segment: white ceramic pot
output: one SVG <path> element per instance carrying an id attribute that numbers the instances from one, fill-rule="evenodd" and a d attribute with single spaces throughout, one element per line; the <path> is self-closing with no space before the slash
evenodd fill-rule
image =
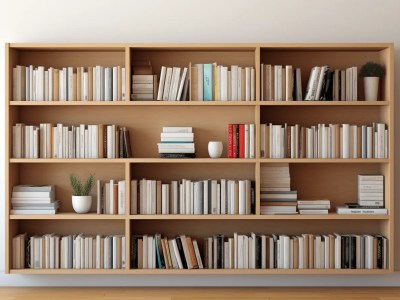
<path id="1" fill-rule="evenodd" d="M 377 101 L 378 96 L 379 78 L 380 77 L 364 77 L 364 84 L 365 100 L 368 101 Z"/>
<path id="2" fill-rule="evenodd" d="M 76 213 L 83 214 L 89 212 L 92 204 L 92 196 L 72 196 L 72 204 L 73 208 Z"/>
<path id="3" fill-rule="evenodd" d="M 222 154 L 223 149 L 223 145 L 221 141 L 210 141 L 208 144 L 208 152 L 210 157 L 213 158 L 220 158 Z"/>

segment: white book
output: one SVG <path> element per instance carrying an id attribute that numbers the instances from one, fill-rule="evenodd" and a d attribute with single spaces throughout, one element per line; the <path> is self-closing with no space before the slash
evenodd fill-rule
<path id="1" fill-rule="evenodd" d="M 169 189 L 169 185 L 167 184 L 162 184 L 162 214 L 169 214 L 169 194 L 170 196 Z"/>
<path id="2" fill-rule="evenodd" d="M 238 66 L 236 65 L 232 65 L 231 68 L 231 99 L 228 99 L 234 101 L 240 100 L 238 98 Z"/>
<path id="3" fill-rule="evenodd" d="M 162 132 L 165 133 L 192 133 L 192 127 L 163 127 Z"/>
<path id="4" fill-rule="evenodd" d="M 244 143 L 245 141 L 244 150 L 244 158 L 250 158 L 250 128 L 249 124 L 244 124 L 244 129 L 245 127 L 244 134 Z M 254 149 L 253 150 L 254 152 Z"/>
<path id="5" fill-rule="evenodd" d="M 37 69 L 37 76 L 36 80 L 37 96 L 36 100 L 42 101 L 45 100 L 45 70 L 43 66 L 39 66 Z"/>
<path id="6" fill-rule="evenodd" d="M 242 214 L 246 214 L 246 187 L 245 180 L 239 180 L 239 214 L 244 215 Z"/>
<path id="7" fill-rule="evenodd" d="M 165 81 L 164 86 L 163 96 L 162 100 L 167 101 L 169 100 L 170 86 L 171 88 L 172 78 L 173 68 L 168 67 L 166 73 Z"/>
<path id="8" fill-rule="evenodd" d="M 182 96 L 183 90 L 186 80 L 187 72 L 188 72 L 188 68 L 185 67 L 183 70 L 182 76 L 181 76 L 179 85 L 178 90 L 178 92 L 175 100 L 179 101 L 182 100 Z"/>
<path id="9" fill-rule="evenodd" d="M 118 214 L 120 215 L 124 215 L 125 213 L 125 209 L 126 205 L 125 204 L 126 202 L 125 197 L 126 199 L 125 184 L 125 180 L 122 180 L 118 181 Z"/>
<path id="10" fill-rule="evenodd" d="M 113 80 L 113 73 L 112 68 L 108 67 L 105 68 L 104 77 L 104 86 L 105 90 L 104 95 L 104 100 L 106 101 L 110 101 L 112 100 L 113 92 L 112 94 Z"/>
<path id="11" fill-rule="evenodd" d="M 249 124 L 249 158 L 255 158 L 255 124 Z"/>
<path id="12" fill-rule="evenodd" d="M 350 125 L 348 124 L 342 124 L 342 133 L 341 142 L 342 154 L 342 158 L 350 158 Z"/>
<path id="13" fill-rule="evenodd" d="M 221 66 L 221 79 L 220 84 L 221 82 L 221 89 L 220 87 L 221 93 L 220 101 L 227 101 L 228 99 L 228 67 Z"/>
<path id="14" fill-rule="evenodd" d="M 163 95 L 165 80 L 166 76 L 166 72 L 167 68 L 164 66 L 161 67 L 160 79 L 158 89 L 157 100 L 163 100 Z"/>
<path id="15" fill-rule="evenodd" d="M 204 180 L 203 183 L 203 214 L 205 214 L 205 215 L 209 213 L 209 204 L 208 206 L 209 200 L 209 187 L 208 180 Z"/>
<path id="16" fill-rule="evenodd" d="M 119 100 L 118 97 L 118 66 L 117 68 L 116 66 L 112 68 L 112 100 L 115 101 Z"/>
<path id="17" fill-rule="evenodd" d="M 75 83 L 73 81 L 73 73 L 74 75 L 73 67 L 68 67 L 67 70 L 67 99 L 68 101 L 72 101 L 76 99 L 74 99 L 73 91 L 73 87 Z"/>
<path id="18" fill-rule="evenodd" d="M 251 83 L 251 69 L 253 68 L 247 67 L 245 69 L 245 85 L 246 83 L 245 92 L 245 100 L 248 101 L 252 100 L 251 97 L 251 88 L 252 90 Z"/>
<path id="19" fill-rule="evenodd" d="M 170 87 L 168 99 L 169 101 L 173 101 L 177 100 L 177 96 L 179 84 L 179 80 L 181 71 L 181 68 L 177 67 L 173 67 L 171 83 L 171 87 Z"/>
<path id="20" fill-rule="evenodd" d="M 47 71 L 45 71 L 44 82 L 45 80 L 44 87 L 44 99 L 45 101 L 49 101 L 49 72 Z"/>
<path id="21" fill-rule="evenodd" d="M 203 87 L 204 73 L 203 64 L 196 64 L 195 66 L 197 67 L 198 73 L 198 80 L 197 84 L 198 88 L 198 95 L 197 99 L 200 101 L 203 101 Z"/>
<path id="22" fill-rule="evenodd" d="M 255 101 L 255 70 L 256 69 L 252 68 L 250 70 L 250 101 Z M 247 99 L 246 100 L 247 102 Z"/>
<path id="23" fill-rule="evenodd" d="M 125 68 L 121 68 L 121 90 L 122 88 L 121 95 L 122 101 L 125 100 L 126 96 L 125 97 L 126 93 L 126 70 Z"/>

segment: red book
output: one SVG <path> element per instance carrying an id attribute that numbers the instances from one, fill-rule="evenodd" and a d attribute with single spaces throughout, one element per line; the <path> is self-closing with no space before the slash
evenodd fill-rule
<path id="1" fill-rule="evenodd" d="M 239 156 L 239 125 L 237 124 L 233 124 L 233 151 L 232 158 L 238 158 Z"/>
<path id="2" fill-rule="evenodd" d="M 245 150 L 245 146 L 244 135 L 245 128 L 244 124 L 239 124 L 239 158 L 244 158 Z"/>
<path id="3" fill-rule="evenodd" d="M 228 124 L 228 158 L 232 158 L 234 157 L 233 154 L 233 124 Z"/>

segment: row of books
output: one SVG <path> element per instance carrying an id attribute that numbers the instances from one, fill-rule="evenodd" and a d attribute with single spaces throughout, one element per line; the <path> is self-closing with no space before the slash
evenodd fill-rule
<path id="1" fill-rule="evenodd" d="M 74 235 L 61 236 L 53 234 L 46 234 L 42 236 L 28 236 L 26 233 L 15 236 L 12 241 L 12 263 L 13 269 L 21 269 L 25 268 L 40 269 L 120 269 L 125 268 L 126 248 L 126 240 L 124 235 L 113 235 L 102 237 L 101 235 L 91 236 L 86 236 L 82 234 Z"/>
<path id="2" fill-rule="evenodd" d="M 162 159 L 163 158 L 195 158 L 195 148 L 193 128 L 191 127 L 163 127 L 163 131 L 160 135 L 161 141 L 158 145 L 158 151 Z"/>
<path id="3" fill-rule="evenodd" d="M 255 158 L 255 124 L 228 124 L 228 158 Z"/>
<path id="4" fill-rule="evenodd" d="M 255 214 L 255 185 L 254 181 L 246 180 L 229 180 L 225 179 L 215 180 L 203 180 L 195 181 L 184 179 L 167 183 L 157 180 L 143 179 L 139 181 L 135 180 L 131 180 L 131 214 L 193 214 L 197 215 L 206 214 Z"/>
<path id="5" fill-rule="evenodd" d="M 23 66 L 17 65 L 13 70 L 13 100 L 20 101 L 90 101 L 94 100 L 99 101 L 116 101 L 125 100 L 126 82 L 126 73 L 125 68 L 119 66 L 109 67 L 102 66 L 88 67 L 65 67 L 58 69 L 51 67 L 46 70 L 44 66 Z"/>
<path id="6" fill-rule="evenodd" d="M 18 123 L 13 128 L 13 158 L 126 158 L 132 156 L 131 150 L 129 130 L 124 126 L 112 125 L 88 125 L 82 124 L 78 126 L 66 126 L 62 124 L 57 124 L 43 123 L 38 126 Z"/>
<path id="7" fill-rule="evenodd" d="M 11 202 L 12 208 L 10 212 L 12 214 L 24 215 L 27 214 L 56 214 L 59 207 L 59 202 L 55 198 L 55 189 L 54 185 L 32 186 L 34 185 L 18 185 L 13 187 Z"/>
<path id="8" fill-rule="evenodd" d="M 281 125 L 270 124 L 261 124 L 260 128 L 261 134 L 261 157 L 272 158 L 388 158 L 388 129 L 384 123 L 374 123 L 370 125 L 328 124 L 320 124 L 308 127 L 302 126 L 298 124 L 292 126 L 285 124 Z"/>
<path id="9" fill-rule="evenodd" d="M 160 101 L 186 101 L 188 97 L 189 92 L 188 91 L 189 83 L 189 79 L 188 68 L 174 67 L 168 67 L 162 66 L 160 74 L 160 81 L 158 87 L 157 97 L 156 99 Z M 137 90 L 133 89 L 134 94 L 138 92 Z"/>
<path id="10" fill-rule="evenodd" d="M 107 182 L 104 182 L 98 179 L 96 183 L 97 191 L 97 214 L 125 215 L 126 200 L 126 187 L 125 180 L 116 180 L 112 179 Z"/>
<path id="11" fill-rule="evenodd" d="M 131 267 L 141 269 L 275 269 L 387 269 L 389 265 L 388 256 L 388 239 L 380 235 L 334 234 L 302 234 L 297 236 L 279 235 L 260 235 L 253 233 L 246 235 L 234 233 L 233 237 L 227 237 L 223 235 L 218 235 L 196 240 L 195 238 L 184 235 L 180 235 L 175 238 L 163 237 L 159 234 L 138 236 L 133 236 L 131 242 Z"/>
<path id="12" fill-rule="evenodd" d="M 254 67 L 244 67 L 236 65 L 232 65 L 230 68 L 216 63 L 210 63 L 206 64 L 190 64 L 191 74 L 191 101 L 255 101 L 255 71 Z"/>

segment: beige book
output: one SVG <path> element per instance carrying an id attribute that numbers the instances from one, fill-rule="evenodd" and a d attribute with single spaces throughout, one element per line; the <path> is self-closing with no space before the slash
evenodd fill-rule
<path id="1" fill-rule="evenodd" d="M 235 181 L 234 184 L 234 214 L 239 214 L 239 186 L 238 181 Z"/>
<path id="2" fill-rule="evenodd" d="M 329 268 L 331 269 L 335 268 L 335 236 L 331 234 L 329 236 Z"/>
<path id="3" fill-rule="evenodd" d="M 167 260 L 168 264 L 167 263 L 168 267 L 168 268 L 172 269 L 173 267 L 172 259 L 171 255 L 171 251 L 169 247 L 169 244 L 167 238 L 165 238 L 161 241 L 164 243 L 164 248 L 165 246 Z"/>
<path id="4" fill-rule="evenodd" d="M 183 260 L 184 258 L 187 264 L 187 268 L 189 269 L 193 269 L 193 266 L 192 261 L 190 257 L 190 254 L 187 242 L 186 236 L 184 235 L 180 235 L 180 239 L 181 241 L 184 254 L 184 257 L 180 258 Z"/>
<path id="5" fill-rule="evenodd" d="M 362 129 L 361 126 L 358 126 L 357 129 L 357 158 L 361 158 L 362 154 L 362 131 L 361 133 Z"/>
<path id="6" fill-rule="evenodd" d="M 57 69 L 53 69 L 53 101 L 59 101 L 59 70 Z"/>
<path id="7" fill-rule="evenodd" d="M 103 124 L 99 124 L 98 127 L 98 158 L 104 158 L 104 126 Z"/>
<path id="8" fill-rule="evenodd" d="M 77 74 L 75 73 L 73 73 L 72 88 L 72 101 L 76 101 L 77 99 Z"/>
<path id="9" fill-rule="evenodd" d="M 122 99 L 122 70 L 120 66 L 117 66 L 117 101 L 123 100 Z"/>
<path id="10" fill-rule="evenodd" d="M 286 69 L 284 68 L 282 68 L 282 77 L 280 79 L 282 83 L 281 88 L 282 93 L 281 97 L 282 101 L 285 101 L 286 99 Z"/>
<path id="11" fill-rule="evenodd" d="M 138 214 L 138 210 L 137 191 L 138 193 L 137 189 L 138 185 L 137 180 L 131 180 L 130 189 L 130 212 L 133 216 L 134 215 Z"/>
<path id="12" fill-rule="evenodd" d="M 264 126 L 266 127 L 265 132 L 265 158 L 270 158 L 270 130 L 269 125 Z"/>
<path id="13" fill-rule="evenodd" d="M 273 69 L 272 65 L 268 65 L 266 66 L 267 88 L 267 101 L 275 100 L 274 97 L 274 80 Z"/>
<path id="14" fill-rule="evenodd" d="M 113 199 L 111 199 L 113 202 L 113 210 L 112 214 L 116 215 L 117 213 L 118 215 L 118 183 L 114 183 L 113 186 Z"/>
<path id="15" fill-rule="evenodd" d="M 198 67 L 195 66 L 190 68 L 190 100 L 193 101 L 199 101 L 198 96 L 198 88 L 199 90 L 198 83 Z"/>
<path id="16" fill-rule="evenodd" d="M 157 179 L 156 186 L 156 214 L 161 214 L 162 212 L 162 182 L 158 180 Z"/>
<path id="17" fill-rule="evenodd" d="M 309 236 L 309 248 L 308 246 L 309 256 L 308 262 L 309 264 L 309 268 L 312 269 L 314 268 L 314 255 L 315 257 L 314 250 L 314 246 L 315 242 L 314 240 L 314 236 L 315 235 L 311 234 Z"/>
<path id="18" fill-rule="evenodd" d="M 158 91 L 158 79 L 157 75 L 153 75 L 153 100 L 156 100 L 157 99 Z"/>
<path id="19" fill-rule="evenodd" d="M 294 84 L 293 79 L 294 81 L 293 72 L 293 68 L 291 65 L 287 65 L 286 68 L 286 96 L 285 100 L 288 101 L 293 101 L 293 88 Z"/>
<path id="20" fill-rule="evenodd" d="M 88 67 L 88 91 L 89 89 L 88 95 L 88 99 L 89 101 L 93 101 L 93 67 Z"/>
<path id="21" fill-rule="evenodd" d="M 192 268 L 194 269 L 198 269 L 199 267 L 195 253 L 194 246 L 193 248 L 193 243 L 191 237 L 186 237 L 187 246 L 189 251 L 190 259 L 192 264 Z"/>
<path id="22" fill-rule="evenodd" d="M 114 268 L 121 269 L 122 265 L 122 256 L 121 258 L 122 251 L 121 246 L 122 248 L 122 237 L 120 236 L 116 236 L 113 238 L 116 238 L 116 264 L 117 262 L 116 268 L 114 265 Z"/>
<path id="23" fill-rule="evenodd" d="M 245 181 L 246 195 L 245 201 L 246 205 L 246 214 L 251 214 L 251 182 L 250 180 L 247 180 Z"/>
<path id="24" fill-rule="evenodd" d="M 298 269 L 299 267 L 299 242 L 298 237 L 294 237 L 293 240 L 293 267 L 294 269 Z"/>
<path id="25" fill-rule="evenodd" d="M 242 68 L 241 71 L 241 75 L 240 73 L 242 85 L 241 88 L 242 88 L 241 91 L 240 100 L 245 100 L 246 98 L 246 73 L 245 68 Z"/>
<path id="26" fill-rule="evenodd" d="M 76 100 L 78 101 L 82 101 L 82 84 L 81 86 L 82 80 L 82 76 L 83 76 L 82 72 L 82 68 L 80 67 L 77 68 L 76 79 Z"/>
<path id="27" fill-rule="evenodd" d="M 303 259 L 303 263 L 304 269 L 309 269 L 309 238 L 310 240 L 309 234 L 303 234 L 304 240 Z"/>

